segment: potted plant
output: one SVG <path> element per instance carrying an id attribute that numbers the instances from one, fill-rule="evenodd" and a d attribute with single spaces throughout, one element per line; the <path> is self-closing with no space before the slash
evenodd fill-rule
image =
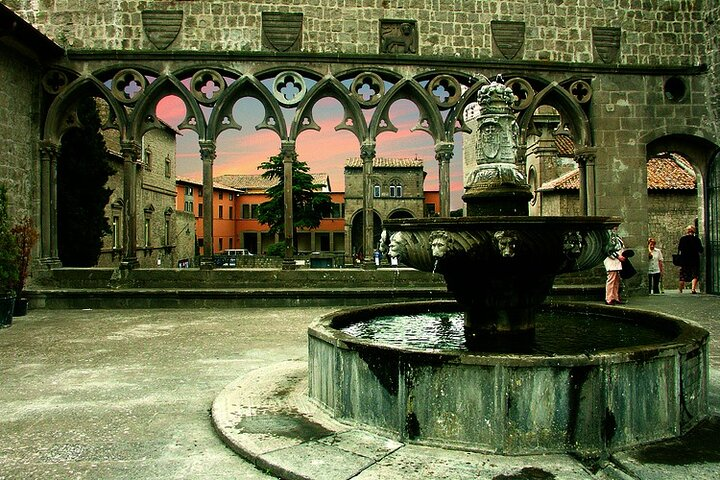
<path id="1" fill-rule="evenodd" d="M 38 238 L 38 233 L 29 217 L 24 217 L 19 223 L 12 227 L 11 232 L 15 238 L 18 249 L 17 254 L 18 278 L 14 285 L 15 299 L 14 312 L 14 316 L 22 316 L 27 313 L 28 299 L 22 295 L 30 270 L 32 249 Z"/>
<path id="2" fill-rule="evenodd" d="M 17 282 L 19 276 L 18 267 L 18 249 L 15 237 L 11 232 L 8 216 L 7 207 L 7 198 L 6 187 L 0 184 L 0 327 L 6 327 L 11 325 L 14 306 L 15 292 L 14 287 Z"/>

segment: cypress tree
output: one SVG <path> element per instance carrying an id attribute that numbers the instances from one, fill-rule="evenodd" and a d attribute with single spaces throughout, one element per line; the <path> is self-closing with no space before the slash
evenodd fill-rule
<path id="1" fill-rule="evenodd" d="M 105 207 L 113 190 L 106 187 L 107 181 L 115 172 L 109 161 L 109 154 L 100 130 L 101 123 L 94 98 L 90 97 L 80 101 L 78 108 L 78 117 L 82 127 L 70 130 L 63 136 L 58 163 L 58 246 L 60 259 L 65 266 L 88 267 L 96 265 L 101 252 L 103 236 L 111 232 L 108 220 L 105 216 Z"/>

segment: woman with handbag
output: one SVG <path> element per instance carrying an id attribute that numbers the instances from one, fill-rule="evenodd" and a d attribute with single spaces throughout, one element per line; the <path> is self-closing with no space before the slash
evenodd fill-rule
<path id="1" fill-rule="evenodd" d="M 604 264 L 607 274 L 605 293 L 605 303 L 608 305 L 616 305 L 621 303 L 619 295 L 621 280 L 621 274 L 625 257 L 623 256 L 624 244 L 621 238 L 618 234 L 618 227 L 616 226 L 611 230 L 610 244 Z"/>
<path id="2" fill-rule="evenodd" d="M 696 231 L 694 226 L 691 225 L 686 227 L 686 233 L 680 238 L 678 246 L 678 253 L 680 256 L 680 271 L 679 292 L 682 293 L 686 282 L 691 282 L 692 294 L 698 293 L 700 270 L 700 255 L 703 251 L 703 247 L 699 238 L 695 235 Z"/>

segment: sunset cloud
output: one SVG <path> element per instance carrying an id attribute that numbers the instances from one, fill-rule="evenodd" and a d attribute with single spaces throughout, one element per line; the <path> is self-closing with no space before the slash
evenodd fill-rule
<path id="1" fill-rule="evenodd" d="M 329 174 L 334 191 L 344 191 L 344 163 L 347 158 L 360 156 L 360 145 L 354 134 L 345 130 L 337 131 L 333 128 L 343 120 L 343 112 L 339 102 L 333 99 L 322 99 L 313 110 L 313 118 L 320 127 L 320 131 L 309 130 L 301 133 L 296 142 L 296 149 L 300 160 L 307 162 L 312 172 Z M 239 131 L 227 130 L 219 136 L 213 169 L 214 175 L 231 174 L 259 174 L 257 167 L 261 162 L 280 152 L 280 139 L 273 131 L 254 129 L 263 119 L 263 112 L 259 102 L 254 99 L 243 99 L 236 104 L 233 110 L 235 121 L 243 128 Z M 439 190 L 439 171 L 435 155 L 433 139 L 426 132 L 409 130 L 418 124 L 419 114 L 417 109 L 410 101 L 402 100 L 391 105 L 389 118 L 399 131 L 382 133 L 377 138 L 376 155 L 380 157 L 419 158 L 423 160 L 427 175 L 424 187 L 429 190 Z M 203 175 L 197 133 L 183 129 L 177 139 L 177 176 L 190 177 L 200 180 Z M 451 209 L 462 208 L 463 182 L 461 136 L 456 134 L 455 152 L 450 164 Z M 178 97 L 169 96 L 158 103 L 157 116 L 175 128 L 184 120 L 186 112 L 185 107 Z"/>

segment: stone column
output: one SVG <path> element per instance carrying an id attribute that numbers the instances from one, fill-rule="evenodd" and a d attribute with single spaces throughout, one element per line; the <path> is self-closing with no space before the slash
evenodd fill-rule
<path id="1" fill-rule="evenodd" d="M 213 229 L 213 217 L 214 213 L 213 206 L 213 164 L 216 157 L 216 146 L 215 141 L 199 141 L 201 158 L 203 167 L 203 250 L 199 268 L 210 269 L 214 268 L 213 255 L 214 246 Z"/>
<path id="2" fill-rule="evenodd" d="M 293 200 L 293 180 L 292 176 L 293 164 L 297 158 L 294 141 L 283 141 L 281 144 L 281 155 L 283 159 L 284 205 L 284 229 L 285 253 L 282 268 L 285 270 L 290 270 L 295 268 L 294 253 L 294 229 Z"/>
<path id="3" fill-rule="evenodd" d="M 376 154 L 375 146 L 375 142 L 366 142 L 361 145 L 361 151 L 360 155 L 363 162 L 363 251 L 364 259 L 363 266 L 370 268 L 375 267 L 373 258 L 374 248 L 373 244 L 374 224 L 373 193 L 372 172 L 373 174 L 373 160 Z"/>
<path id="4" fill-rule="evenodd" d="M 453 156 L 454 143 L 450 142 L 440 142 L 435 145 L 436 159 L 439 165 L 439 185 L 440 213 L 440 217 L 450 217 L 450 161 Z"/>
<path id="5" fill-rule="evenodd" d="M 48 268 L 61 266 L 58 249 L 57 191 L 57 160 L 59 153 L 59 144 L 43 140 L 40 145 L 40 155 L 41 165 L 40 174 L 41 200 L 40 223 L 41 257 L 40 262 Z"/>
<path id="6" fill-rule="evenodd" d="M 592 147 L 576 148 L 576 161 L 578 164 L 580 174 L 579 183 L 581 208 L 584 215 L 596 216 L 596 197 L 595 174 L 595 169 L 596 149 Z"/>
<path id="7" fill-rule="evenodd" d="M 136 256 L 137 242 L 137 169 L 141 161 L 141 151 L 140 147 L 136 142 L 128 141 L 122 141 L 120 145 L 121 153 L 123 160 L 123 195 L 124 199 L 123 244 L 123 256 L 121 260 L 120 267 L 124 269 L 131 269 L 137 267 L 139 263 Z"/>

